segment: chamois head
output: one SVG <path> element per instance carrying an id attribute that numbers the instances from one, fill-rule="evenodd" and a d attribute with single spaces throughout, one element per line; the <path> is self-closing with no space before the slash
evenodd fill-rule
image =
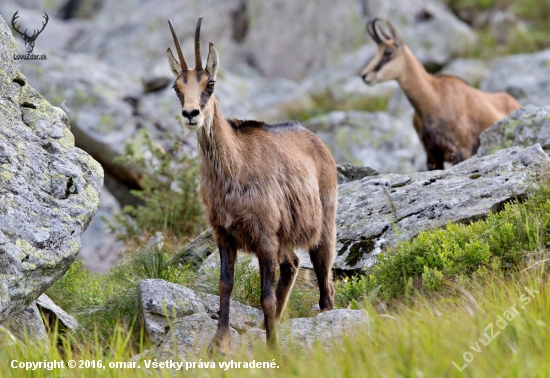
<path id="1" fill-rule="evenodd" d="M 167 53 L 168 60 L 171 70 L 175 76 L 176 80 L 173 87 L 181 103 L 183 120 L 186 127 L 192 130 L 198 130 L 206 124 L 210 126 L 213 115 L 213 96 L 216 75 L 219 63 L 217 51 L 212 43 L 209 44 L 209 50 L 206 69 L 202 67 L 200 48 L 200 30 L 202 17 L 200 17 L 197 23 L 195 37 L 195 69 L 189 69 L 183 55 L 180 44 L 172 23 L 168 21 L 179 58 L 179 64 L 169 47 Z"/>
<path id="2" fill-rule="evenodd" d="M 404 57 L 404 44 L 402 38 L 389 21 L 386 22 L 389 33 L 383 29 L 379 23 L 381 20 L 377 18 L 367 23 L 367 30 L 372 39 L 377 43 L 378 49 L 373 59 L 367 65 L 361 73 L 362 78 L 367 84 L 371 85 L 388 80 L 397 79 L 400 74 L 403 70 L 405 66 Z"/>

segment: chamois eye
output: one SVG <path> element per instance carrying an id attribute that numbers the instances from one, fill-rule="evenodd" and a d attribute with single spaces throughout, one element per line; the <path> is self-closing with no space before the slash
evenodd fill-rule
<path id="1" fill-rule="evenodd" d="M 213 80 L 212 80 L 208 82 L 207 87 L 209 90 L 213 90 L 215 85 L 215 81 Z"/>
<path id="2" fill-rule="evenodd" d="M 390 57 L 392 55 L 393 51 L 390 49 L 386 49 L 384 52 L 384 57 Z"/>

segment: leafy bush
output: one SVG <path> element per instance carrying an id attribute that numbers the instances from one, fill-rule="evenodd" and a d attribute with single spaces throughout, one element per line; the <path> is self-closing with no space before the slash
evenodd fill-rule
<path id="1" fill-rule="evenodd" d="M 336 287 L 337 304 L 344 307 L 353 300 L 361 300 L 371 291 L 380 286 L 380 294 L 385 298 L 398 298 L 408 294 L 411 288 L 426 292 L 452 287 L 452 283 L 468 283 L 472 277 L 482 277 L 501 272 L 512 272 L 527 265 L 543 254 L 550 241 L 550 185 L 546 182 L 535 195 L 524 203 L 506 204 L 502 212 L 490 214 L 486 219 L 467 224 L 448 224 L 445 228 L 423 232 L 411 241 L 402 243 L 380 255 L 376 264 L 362 277 L 355 277 L 337 282 Z"/>
<path id="2" fill-rule="evenodd" d="M 173 151 L 168 152 L 154 144 L 145 130 L 141 130 L 134 141 L 126 145 L 125 155 L 115 160 L 130 167 L 141 175 L 140 182 L 142 189 L 130 192 L 135 196 L 143 201 L 143 205 L 133 206 L 129 205 L 124 207 L 123 214 L 116 215 L 112 220 L 108 221 L 110 229 L 121 238 L 160 231 L 169 235 L 175 235 L 180 237 L 193 235 L 203 230 L 205 226 L 205 222 L 201 203 L 198 193 L 198 165 L 196 160 L 182 153 L 182 144 L 175 140 Z"/>

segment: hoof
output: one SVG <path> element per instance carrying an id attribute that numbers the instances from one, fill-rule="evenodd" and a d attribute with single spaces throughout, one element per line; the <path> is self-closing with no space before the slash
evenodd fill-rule
<path id="1" fill-rule="evenodd" d="M 228 350 L 228 346 L 222 344 L 225 344 L 219 341 L 221 340 L 216 339 L 212 339 L 208 347 L 208 354 L 210 357 L 217 356 L 226 356 Z"/>

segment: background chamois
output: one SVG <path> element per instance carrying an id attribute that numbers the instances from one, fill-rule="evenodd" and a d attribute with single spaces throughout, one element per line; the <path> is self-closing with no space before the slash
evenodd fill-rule
<path id="1" fill-rule="evenodd" d="M 413 124 L 422 142 L 428 156 L 428 170 L 443 169 L 445 161 L 456 164 L 474 155 L 479 147 L 479 136 L 481 132 L 520 107 L 519 103 L 507 93 L 487 93 L 474 88 L 459 78 L 452 76 L 434 76 L 429 74 L 404 43 L 400 35 L 391 24 L 387 22 L 389 33 L 380 26 L 378 18 L 367 23 L 367 31 L 378 46 L 375 56 L 364 69 L 361 74 L 365 82 L 370 85 L 393 79 L 397 81 L 415 110 Z"/>
<path id="2" fill-rule="evenodd" d="M 200 194 L 219 249 L 221 260 L 221 274 L 219 284 L 220 307 L 217 331 L 208 350 L 225 352 L 229 347 L 231 337 L 229 323 L 230 295 L 233 287 L 235 262 L 237 249 L 255 253 L 259 261 L 261 277 L 261 300 L 267 339 L 271 345 L 276 345 L 275 324 L 282 314 L 299 268 L 299 260 L 293 249 L 296 245 L 308 250 L 318 279 L 320 291 L 320 309 L 332 310 L 334 293 L 331 270 L 334 258 L 335 240 L 335 217 L 337 202 L 337 180 L 334 160 L 320 139 L 296 122 L 271 125 L 256 121 L 224 120 L 213 93 L 219 62 L 215 46 L 210 43 L 206 69 L 202 68 L 200 52 L 200 34 L 201 16 L 197 24 L 195 36 L 195 69 L 188 68 L 171 21 L 170 25 L 180 62 L 176 61 L 170 49 L 166 50 L 169 64 L 176 78 L 174 89 L 180 100 L 185 126 L 197 133 L 200 158 Z M 280 277 L 275 291 L 274 284 L 277 264 L 280 268 Z"/>

